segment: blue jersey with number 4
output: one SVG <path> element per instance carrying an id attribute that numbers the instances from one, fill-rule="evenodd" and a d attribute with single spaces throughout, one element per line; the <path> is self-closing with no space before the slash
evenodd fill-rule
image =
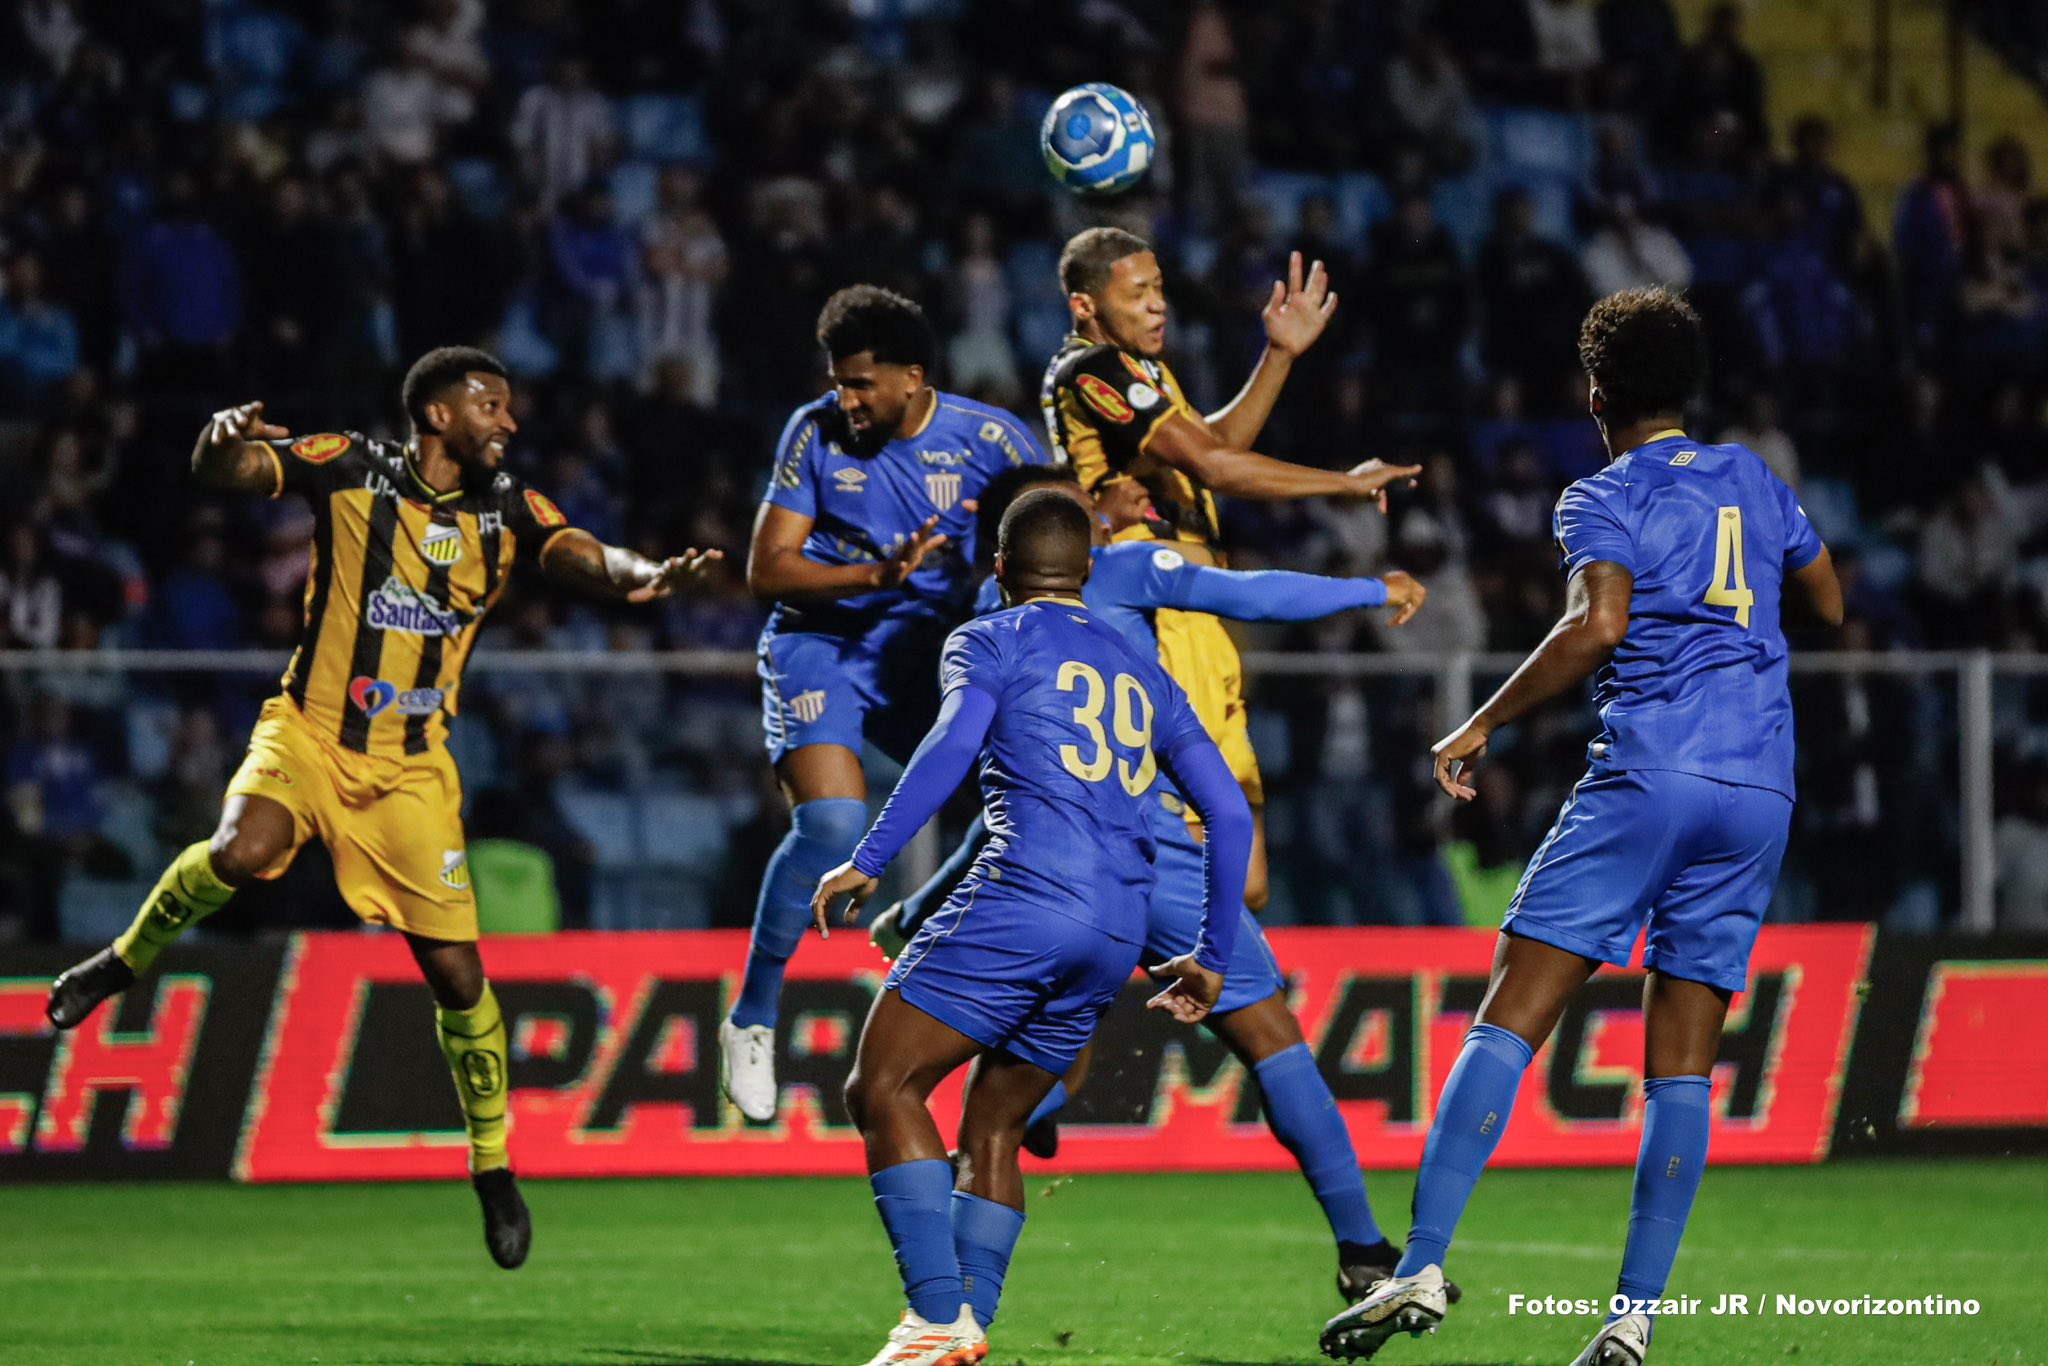
<path id="1" fill-rule="evenodd" d="M 793 631 L 857 637 L 906 618 L 949 624 L 965 616 L 971 595 L 975 518 L 968 506 L 997 472 L 1010 466 L 1047 463 L 1043 449 L 1008 412 L 962 397 L 938 392 L 930 418 L 919 431 L 899 436 L 871 454 L 854 452 L 835 393 L 798 408 L 784 428 L 765 501 L 814 520 L 802 554 L 828 566 L 868 563 L 887 558 L 934 516 L 949 543 L 929 556 L 901 587 L 824 602 L 777 605 L 767 633 Z"/>
<path id="2" fill-rule="evenodd" d="M 1739 445 L 1706 445 L 1675 432 L 1641 445 L 1565 491 L 1556 508 L 1553 528 L 1567 574 L 1599 561 L 1615 563 L 1633 574 L 1634 587 L 1626 636 L 1596 677 L 1595 696 L 1604 730 L 1588 749 L 1596 770 L 1674 770 L 1793 796 L 1793 722 L 1788 684 L 1788 648 L 1779 622 L 1783 576 L 1816 560 L 1823 546 L 1794 494 L 1754 453 Z"/>
<path id="3" fill-rule="evenodd" d="M 941 661 L 941 687 L 980 689 L 997 701 L 979 768 L 989 840 L 949 904 L 974 905 L 976 888 L 1021 898 L 1036 907 L 1059 912 L 1127 942 L 1143 943 L 1155 848 L 1147 811 L 1161 756 L 1173 756 L 1187 745 L 1212 745 L 1185 696 L 1156 662 L 1134 651 L 1119 633 L 1077 602 L 1039 599 L 971 621 L 952 633 Z"/>

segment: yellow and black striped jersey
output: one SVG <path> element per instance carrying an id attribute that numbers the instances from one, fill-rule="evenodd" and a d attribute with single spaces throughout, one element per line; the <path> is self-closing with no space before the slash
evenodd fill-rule
<path id="1" fill-rule="evenodd" d="M 462 674 L 484 615 L 499 597 L 510 569 L 520 559 L 537 560 L 549 540 L 568 528 L 565 516 L 547 498 L 501 472 L 479 486 L 439 494 L 420 480 L 410 447 L 353 433 L 324 433 L 265 443 L 277 465 L 277 493 L 306 496 L 316 517 L 300 642 L 281 681 L 285 693 L 318 731 L 346 750 L 390 757 L 425 754 L 446 740 L 449 718 L 456 714 Z"/>
<path id="2" fill-rule="evenodd" d="M 1159 517 L 1176 539 L 1217 548 L 1217 514 L 1214 496 L 1189 475 L 1144 451 L 1145 443 L 1167 418 L 1177 413 L 1202 423 L 1167 365 L 1141 358 L 1116 347 L 1071 334 L 1049 364 L 1042 384 L 1041 403 L 1049 441 L 1059 459 L 1069 464 L 1090 494 L 1114 476 L 1131 476 L 1145 484 Z"/>

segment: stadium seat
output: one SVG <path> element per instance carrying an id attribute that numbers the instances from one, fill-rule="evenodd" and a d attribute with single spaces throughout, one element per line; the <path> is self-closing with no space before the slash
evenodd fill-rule
<path id="1" fill-rule="evenodd" d="M 653 218 L 656 208 L 660 168 L 652 162 L 641 160 L 628 160 L 614 167 L 609 175 L 609 185 L 618 221 L 625 226 L 637 228 Z"/>
<path id="2" fill-rule="evenodd" d="M 691 792 L 648 792 L 637 802 L 641 827 L 642 861 L 645 866 L 715 875 L 724 859 L 728 829 L 726 806 L 717 799 Z"/>
<path id="3" fill-rule="evenodd" d="M 1589 170 L 1592 149 L 1589 122 L 1580 116 L 1546 110 L 1503 107 L 1488 110 L 1485 116 L 1489 161 L 1496 173 L 1511 177 L 1518 173 L 1546 175 L 1576 182 Z"/>
<path id="4" fill-rule="evenodd" d="M 630 96 L 624 101 L 623 118 L 626 145 L 633 157 L 657 162 L 696 163 L 703 161 L 710 153 L 701 100 L 693 96 L 665 93 L 643 93 Z"/>
<path id="5" fill-rule="evenodd" d="M 632 798 L 623 794 L 565 787 L 558 796 L 566 819 L 591 845 L 596 864 L 601 869 L 622 869 L 634 867 L 639 855 Z"/>
<path id="6" fill-rule="evenodd" d="M 1347 241 L 1363 243 L 1375 226 L 1390 214 L 1392 205 L 1384 186 L 1375 176 L 1360 172 L 1350 172 L 1335 177 L 1334 190 L 1340 235 Z"/>
<path id="7" fill-rule="evenodd" d="M 1473 174 L 1437 181 L 1432 196 L 1432 205 L 1437 220 L 1449 233 L 1461 252 L 1468 260 L 1475 256 L 1490 222 L 1492 186 L 1483 176 Z"/>
<path id="8" fill-rule="evenodd" d="M 507 192 L 499 167 L 495 162 L 484 158 L 456 158 L 445 163 L 446 172 L 453 187 L 469 211 L 482 219 L 494 219 L 502 216 L 509 207 Z"/>
<path id="9" fill-rule="evenodd" d="M 73 875 L 64 882 L 58 898 L 59 933 L 63 942 L 79 944 L 106 944 L 128 928 L 137 910 L 154 886 L 154 877 L 135 879 L 100 879 Z"/>
<path id="10" fill-rule="evenodd" d="M 515 840 L 485 839 L 470 842 L 468 854 L 481 931 L 486 934 L 549 934 L 560 929 L 561 911 L 552 858 L 542 849 Z"/>

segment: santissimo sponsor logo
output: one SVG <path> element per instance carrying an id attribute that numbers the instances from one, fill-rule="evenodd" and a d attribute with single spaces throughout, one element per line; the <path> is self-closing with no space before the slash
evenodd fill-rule
<path id="1" fill-rule="evenodd" d="M 419 591 L 392 577 L 370 595 L 368 602 L 367 623 L 372 629 L 424 636 L 443 636 L 456 634 L 467 624 L 461 613 L 440 607 Z"/>

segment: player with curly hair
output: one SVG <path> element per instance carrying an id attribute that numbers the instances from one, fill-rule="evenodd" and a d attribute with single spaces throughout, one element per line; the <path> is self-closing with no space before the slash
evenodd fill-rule
<path id="1" fill-rule="evenodd" d="M 1437 1104 L 1418 1176 L 1409 1241 L 1396 1273 L 1324 1328 L 1320 1345 L 1333 1358 L 1369 1357 L 1395 1333 L 1433 1331 L 1447 1311 L 1443 1265 L 1457 1220 L 1509 1120 L 1523 1073 L 1574 995 L 1602 962 L 1624 967 L 1647 924 L 1643 1126 L 1615 1310 L 1574 1366 L 1635 1366 L 1642 1361 L 1708 1153 L 1711 1075 L 1731 994 L 1746 987 L 1749 955 L 1775 886 L 1793 808 L 1793 729 L 1780 593 L 1789 579 L 1827 623 L 1840 623 L 1843 598 L 1827 552 L 1793 493 L 1746 447 L 1697 443 L 1682 430 L 1683 413 L 1705 380 L 1707 348 L 1699 317 L 1684 299 L 1661 289 L 1633 289 L 1602 298 L 1584 319 L 1578 347 L 1610 464 L 1564 491 L 1553 524 L 1568 585 L 1565 615 L 1503 687 L 1434 750 L 1437 783 L 1458 801 L 1476 796 L 1463 771 L 1486 754 L 1492 733 L 1592 677 L 1604 729 L 1588 748 L 1589 765 L 1532 860 L 1506 913 L 1487 993 Z"/>

